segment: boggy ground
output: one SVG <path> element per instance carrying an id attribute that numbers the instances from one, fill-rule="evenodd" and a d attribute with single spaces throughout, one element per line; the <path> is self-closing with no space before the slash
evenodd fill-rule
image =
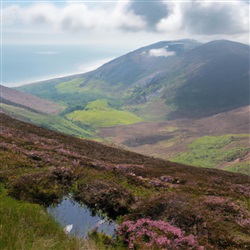
<path id="1" fill-rule="evenodd" d="M 199 245 L 209 249 L 250 249 L 250 214 L 249 209 L 250 179 L 247 175 L 231 173 L 213 169 L 199 168 L 171 162 L 103 145 L 94 141 L 82 140 L 63 134 L 51 131 L 13 119 L 4 114 L 0 114 L 1 126 L 0 155 L 1 159 L 0 176 L 0 182 L 4 184 L 7 189 L 9 195 L 15 198 L 45 205 L 45 206 L 58 201 L 65 193 L 72 192 L 76 198 L 95 209 L 100 209 L 111 217 L 120 221 L 132 220 L 136 221 L 142 218 L 149 218 L 153 220 L 164 220 L 180 228 L 188 235 L 192 234 L 197 238 Z"/>

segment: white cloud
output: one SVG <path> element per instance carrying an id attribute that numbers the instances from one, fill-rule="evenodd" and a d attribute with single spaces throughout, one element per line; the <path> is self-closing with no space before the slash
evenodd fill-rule
<path id="1" fill-rule="evenodd" d="M 56 30 L 67 30 L 71 31 L 87 29 L 124 29 L 135 30 L 144 28 L 146 24 L 140 16 L 136 16 L 133 12 L 128 10 L 128 3 L 124 2 L 118 2 L 107 8 L 89 8 L 89 6 L 84 3 L 69 3 L 64 6 L 57 6 L 50 3 L 38 3 L 31 5 L 21 7 L 17 5 L 13 5 L 3 9 L 3 24 L 7 26 L 15 24 L 15 23 L 33 25 L 49 25 L 50 30 L 52 28 Z"/>
<path id="2" fill-rule="evenodd" d="M 12 5 L 7 7 L 2 10 L 2 23 L 3 21 L 2 25 L 11 25 L 19 19 L 20 14 L 22 11 L 21 7 L 18 5 Z"/>
<path id="3" fill-rule="evenodd" d="M 163 47 L 165 48 L 153 49 L 151 49 L 148 53 L 149 56 L 159 57 L 163 57 L 174 56 L 175 54 L 175 52 L 173 51 L 168 51 L 167 48 Z"/>
<path id="4" fill-rule="evenodd" d="M 160 3 L 153 3 L 147 4 L 147 2 L 130 0 L 126 1 L 122 1 L 108 2 L 104 1 L 100 2 L 75 2 L 71 1 L 58 3 L 33 1 L 35 3 L 23 4 L 5 4 L 2 10 L 3 32 L 3 39 L 5 43 L 63 43 L 67 44 L 72 43 L 118 44 L 120 46 L 125 46 L 129 43 L 133 48 L 137 46 L 134 44 L 145 45 L 162 40 L 172 40 L 185 38 L 189 38 L 207 41 L 214 39 L 226 39 L 249 43 L 249 3 L 242 1 L 217 1 L 188 1 L 184 2 L 178 1 L 163 1 Z M 160 14 L 158 12 L 158 7 L 163 7 L 164 11 Z M 154 11 L 150 11 L 150 7 L 154 6 Z"/>

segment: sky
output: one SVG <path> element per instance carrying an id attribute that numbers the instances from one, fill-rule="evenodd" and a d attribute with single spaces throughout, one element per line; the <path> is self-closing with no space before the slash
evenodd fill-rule
<path id="1" fill-rule="evenodd" d="M 65 44 L 69 45 L 80 44 L 84 45 L 89 44 L 104 47 L 125 48 L 132 50 L 153 43 L 164 40 L 173 40 L 186 38 L 195 39 L 203 42 L 220 39 L 226 39 L 245 43 L 249 43 L 249 2 L 241 0 L 215 1 L 196 0 L 186 1 L 166 1 L 156 0 L 152 1 L 134 0 L 123 1 L 119 0 L 107 1 L 102 0 L 96 1 L 63 1 L 55 0 L 51 1 L 33 0 L 21 1 L 1 0 L 1 40 L 2 44 Z"/>

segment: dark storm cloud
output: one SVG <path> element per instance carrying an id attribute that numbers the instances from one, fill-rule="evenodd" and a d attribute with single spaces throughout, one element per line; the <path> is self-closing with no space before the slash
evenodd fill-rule
<path id="1" fill-rule="evenodd" d="M 168 16 L 170 11 L 169 10 L 167 7 L 167 5 L 162 2 L 158 1 L 146 2 L 142 0 L 134 0 L 130 2 L 129 10 L 134 12 L 134 14 L 141 16 L 147 23 L 147 27 L 150 29 L 155 29 L 156 24 L 163 18 L 167 17 Z"/>
<path id="2" fill-rule="evenodd" d="M 235 34 L 247 31 L 248 27 L 248 21 L 249 11 L 247 3 L 242 2 L 237 5 L 230 3 L 214 3 L 210 4 L 198 3 L 188 3 L 184 4 L 182 15 L 183 19 L 183 26 L 187 30 L 195 34 L 213 35 L 222 34 Z M 244 6 L 239 6 L 244 4 L 246 8 L 244 10 Z"/>

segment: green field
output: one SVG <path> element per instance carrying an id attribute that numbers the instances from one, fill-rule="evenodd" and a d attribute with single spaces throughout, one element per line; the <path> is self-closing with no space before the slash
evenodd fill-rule
<path id="1" fill-rule="evenodd" d="M 1 108 L 7 113 L 22 120 L 28 121 L 43 127 L 65 133 L 70 135 L 79 137 L 84 138 L 96 138 L 94 129 L 92 129 L 85 125 L 86 128 L 84 128 L 84 124 L 81 124 L 82 127 L 81 127 L 62 117 L 57 115 L 49 115 L 41 114 L 29 111 L 25 109 L 17 107 L 4 104 L 1 104 Z"/>
<path id="2" fill-rule="evenodd" d="M 97 100 L 93 102 L 89 102 L 85 108 L 84 110 L 78 110 L 66 115 L 66 116 L 69 120 L 76 121 L 95 127 L 106 127 L 120 125 L 126 125 L 141 122 L 143 121 L 143 119 L 127 111 L 123 110 L 118 110 L 112 107 L 106 99 L 101 99 L 103 100 Z"/>
<path id="3" fill-rule="evenodd" d="M 227 170 L 249 174 L 249 164 L 245 163 L 246 162 L 241 163 L 235 162 L 237 159 L 241 159 L 248 154 L 249 150 L 248 141 L 249 143 L 249 135 L 224 135 L 222 136 L 207 136 L 201 137 L 192 142 L 188 147 L 189 148 L 187 152 L 181 153 L 171 159 L 173 161 L 187 164 L 196 166 L 214 168 L 219 166 L 225 162 L 229 163 L 223 167 L 221 169 Z"/>

